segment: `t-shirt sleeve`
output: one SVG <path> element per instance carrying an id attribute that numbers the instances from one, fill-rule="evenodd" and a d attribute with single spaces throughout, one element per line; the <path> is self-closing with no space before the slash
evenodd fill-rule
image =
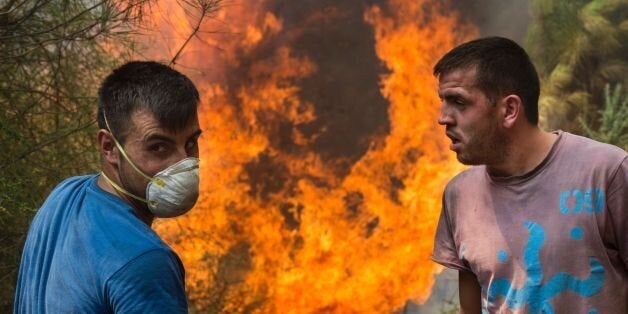
<path id="1" fill-rule="evenodd" d="M 611 179 L 607 191 L 607 207 L 610 215 L 606 215 L 612 229 L 612 235 L 609 237 L 613 247 L 615 246 L 625 267 L 628 271 L 628 182 L 628 156 L 623 161 L 617 171 Z"/>
<path id="2" fill-rule="evenodd" d="M 184 270 L 178 258 L 170 251 L 159 249 L 155 249 L 142 254 L 128 263 L 108 280 L 106 287 L 110 304 L 115 313 L 187 313 L 187 301 L 185 293 L 184 276 Z"/>
<path id="3" fill-rule="evenodd" d="M 470 271 L 470 269 L 460 258 L 453 234 L 452 226 L 447 208 L 446 199 L 444 194 L 443 199 L 441 212 L 434 240 L 434 247 L 432 257 L 433 261 L 446 267 L 458 270 L 463 270 Z"/>

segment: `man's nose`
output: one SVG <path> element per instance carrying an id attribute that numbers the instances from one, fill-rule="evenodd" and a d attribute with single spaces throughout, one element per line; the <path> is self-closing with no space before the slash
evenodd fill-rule
<path id="1" fill-rule="evenodd" d="M 441 125 L 452 125 L 454 122 L 453 118 L 451 114 L 447 108 L 445 104 L 442 104 L 440 110 L 439 116 L 438 119 L 438 123 Z"/>
<path id="2" fill-rule="evenodd" d="M 190 153 L 185 147 L 182 147 L 177 149 L 176 158 L 174 159 L 181 160 L 189 157 L 193 157 Z"/>

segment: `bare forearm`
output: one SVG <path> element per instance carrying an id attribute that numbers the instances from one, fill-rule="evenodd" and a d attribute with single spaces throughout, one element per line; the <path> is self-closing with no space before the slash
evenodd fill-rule
<path id="1" fill-rule="evenodd" d="M 470 272 L 464 271 L 459 271 L 459 285 L 460 303 L 461 313 L 466 314 L 481 314 L 481 288 L 474 274 Z"/>

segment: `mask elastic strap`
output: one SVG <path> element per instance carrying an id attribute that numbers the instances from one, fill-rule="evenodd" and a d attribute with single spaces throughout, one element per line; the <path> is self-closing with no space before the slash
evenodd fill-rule
<path id="1" fill-rule="evenodd" d="M 105 178 L 107 182 L 113 186 L 116 190 L 122 193 L 139 201 L 146 203 L 148 203 L 146 199 L 139 197 L 127 191 L 115 183 L 109 178 L 107 176 L 104 172 L 101 172 L 101 175 Z"/>
<path id="2" fill-rule="evenodd" d="M 127 155 L 126 153 L 113 134 L 107 120 L 106 115 L 104 109 L 103 110 L 103 115 L 107 129 L 111 134 L 115 144 L 123 156 L 136 171 L 148 180 L 152 182 L 153 178 L 147 175 L 136 166 Z"/>

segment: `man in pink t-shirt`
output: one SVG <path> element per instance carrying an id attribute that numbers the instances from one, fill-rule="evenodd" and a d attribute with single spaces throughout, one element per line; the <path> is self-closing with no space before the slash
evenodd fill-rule
<path id="1" fill-rule="evenodd" d="M 561 131 L 545 132 L 538 127 L 539 78 L 525 50 L 512 41 L 504 38 L 492 37 L 475 40 L 456 47 L 440 59 L 433 69 L 439 80 L 438 92 L 442 102 L 439 124 L 444 125 L 453 150 L 461 163 L 473 166 L 458 175 L 448 183 L 443 196 L 443 206 L 436 234 L 432 259 L 436 262 L 459 271 L 460 304 L 463 313 L 628 313 L 628 154 L 622 149 Z"/>

